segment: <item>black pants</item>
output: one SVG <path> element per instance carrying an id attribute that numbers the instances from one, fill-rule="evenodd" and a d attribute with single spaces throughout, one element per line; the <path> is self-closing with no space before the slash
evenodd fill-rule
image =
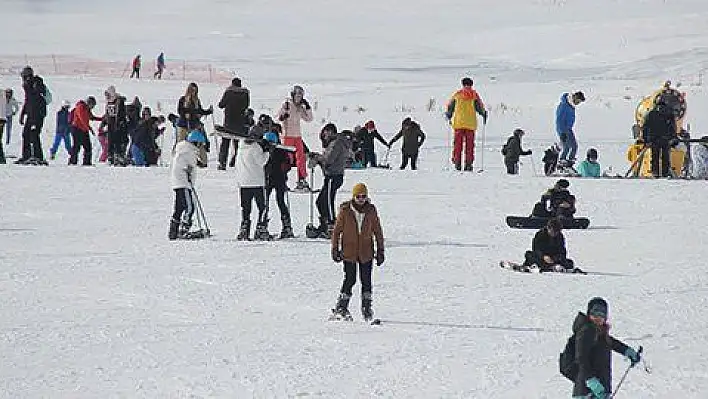
<path id="1" fill-rule="evenodd" d="M 316 200 L 316 205 L 321 218 L 327 221 L 328 224 L 334 224 L 336 213 L 335 202 L 337 190 L 343 185 L 344 175 L 333 175 L 331 176 L 325 176 L 323 186 Z"/>
<path id="2" fill-rule="evenodd" d="M 505 161 L 505 163 L 507 170 L 507 174 L 514 175 L 515 175 L 519 173 L 518 162 L 515 162 Z"/>
<path id="3" fill-rule="evenodd" d="M 140 69 L 138 68 L 133 68 L 132 72 L 130 76 L 130 78 L 131 78 L 135 77 L 139 79 L 140 71 Z"/>
<path id="4" fill-rule="evenodd" d="M 3 145 L 3 135 L 5 128 L 6 123 L 2 120 L 0 120 L 0 164 L 5 164 L 6 162 Z"/>
<path id="5" fill-rule="evenodd" d="M 40 137 L 41 131 L 44 123 L 44 119 L 36 121 L 27 120 L 25 123 L 22 136 L 22 160 L 26 160 L 30 158 L 35 158 L 39 160 L 44 160 Z"/>
<path id="6" fill-rule="evenodd" d="M 69 165 L 76 165 L 78 161 L 78 154 L 82 146 L 84 151 L 83 158 L 83 165 L 91 165 L 92 159 L 92 146 L 90 138 L 88 132 L 84 132 L 75 127 L 71 127 L 72 144 L 71 152 L 69 160 Z"/>
<path id="7" fill-rule="evenodd" d="M 371 148 L 363 148 L 363 153 L 364 157 L 363 162 L 365 167 L 371 165 L 369 166 L 376 167 L 377 163 L 376 154 L 373 147 Z"/>
<path id="8" fill-rule="evenodd" d="M 227 164 L 229 152 L 233 142 L 235 150 L 233 158 L 232 156 L 232 161 L 234 161 L 229 163 L 229 166 L 233 167 L 233 165 L 238 148 L 238 140 L 234 140 L 225 138 L 222 138 L 219 148 L 218 160 L 219 166 L 225 167 Z"/>
<path id="9" fill-rule="evenodd" d="M 126 152 L 127 136 L 127 132 L 119 130 L 109 131 L 107 135 L 109 143 L 108 154 L 109 161 L 112 160 L 115 162 L 117 157 L 121 159 L 125 158 Z"/>
<path id="10" fill-rule="evenodd" d="M 266 220 L 267 214 L 265 195 L 265 191 L 264 187 L 242 187 L 240 190 L 240 195 L 242 215 L 242 221 L 250 221 L 250 217 L 252 210 L 252 201 L 255 200 L 258 211 L 258 223 L 262 223 Z"/>
<path id="11" fill-rule="evenodd" d="M 412 154 L 407 154 L 403 154 L 402 164 L 400 168 L 402 170 L 406 168 L 408 164 L 409 160 L 410 160 L 412 170 L 416 170 L 417 168 L 417 163 L 418 153 Z"/>
<path id="12" fill-rule="evenodd" d="M 656 140 L 650 144 L 652 156 L 651 157 L 651 168 L 652 174 L 656 177 L 667 177 L 670 173 L 670 146 L 667 140 Z"/>
<path id="13" fill-rule="evenodd" d="M 554 259 L 554 263 L 546 263 L 542 257 L 532 251 L 526 251 L 524 265 L 526 266 L 537 265 L 541 272 L 547 272 L 554 271 L 554 265 L 560 265 L 567 269 L 574 269 L 574 264 L 573 260 L 566 258 L 558 259 Z"/>
<path id="14" fill-rule="evenodd" d="M 190 226 L 192 222 L 192 218 L 194 213 L 194 202 L 191 189 L 187 188 L 179 188 L 175 189 L 175 196 L 174 211 L 172 217 L 173 221 L 180 221 Z"/>
<path id="15" fill-rule="evenodd" d="M 370 295 L 372 291 L 372 260 L 366 262 L 355 262 L 343 261 L 345 277 L 340 292 L 352 296 L 352 289 L 356 282 L 357 267 L 357 263 L 359 267 L 359 273 L 361 284 L 362 298 L 366 292 Z"/>
<path id="16" fill-rule="evenodd" d="M 287 187 L 268 187 L 267 190 L 267 210 L 269 214 L 270 205 L 269 207 L 271 193 L 275 190 L 276 196 L 276 200 L 281 216 L 281 220 L 290 220 L 290 214 L 288 204 L 286 199 L 287 193 Z"/>

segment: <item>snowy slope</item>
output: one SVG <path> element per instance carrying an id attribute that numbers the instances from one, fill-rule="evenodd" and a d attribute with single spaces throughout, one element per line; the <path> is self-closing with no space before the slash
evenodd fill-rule
<path id="1" fill-rule="evenodd" d="M 367 397 L 570 398 L 571 386 L 557 371 L 557 356 L 570 332 L 573 317 L 593 295 L 608 298 L 614 335 L 633 346 L 644 345 L 654 373 L 633 370 L 617 398 L 703 398 L 708 387 L 705 326 L 708 314 L 705 236 L 705 181 L 573 180 L 571 189 L 579 199 L 579 213 L 592 218 L 590 230 L 566 232 L 570 255 L 580 266 L 598 274 L 584 276 L 512 274 L 495 267 L 500 259 L 521 260 L 534 232 L 508 229 L 502 221 L 506 214 L 526 214 L 552 179 L 536 178 L 528 161 L 515 178 L 503 175 L 499 147 L 514 127 L 523 127 L 537 163 L 552 139 L 554 108 L 562 91 L 584 89 L 589 101 L 578 109 L 578 129 L 582 155 L 590 144 L 599 149 L 601 163 L 623 173 L 628 166 L 624 159 L 636 102 L 668 79 L 682 82 L 689 99 L 688 120 L 698 134 L 708 126 L 705 114 L 708 98 L 698 76 L 705 67 L 708 6 L 701 1 L 470 1 L 440 0 L 433 5 L 407 2 L 295 2 L 157 1 L 148 9 L 128 0 L 124 10 L 76 0 L 73 9 L 58 1 L 18 1 L 8 4 L 10 41 L 1 51 L 9 56 L 58 53 L 118 60 L 165 50 L 168 57 L 206 60 L 237 72 L 251 90 L 256 112 L 277 107 L 291 84 L 303 82 L 319 109 L 305 136 L 314 143 L 323 119 L 347 128 L 372 117 L 388 139 L 410 113 L 428 134 L 419 171 L 373 170 L 348 172 L 338 200 L 346 200 L 354 183 L 364 180 L 381 215 L 387 239 L 387 262 L 374 273 L 374 310 L 384 325 L 325 323 L 342 279 L 341 266 L 332 263 L 327 242 L 240 243 L 234 240 L 240 217 L 234 172 L 218 173 L 212 167 L 199 175 L 198 188 L 215 238 L 199 242 L 167 242 L 166 235 L 173 200 L 165 168 L 68 168 L 63 154 L 48 168 L 0 167 L 0 302 L 0 398 Z M 468 72 L 492 111 L 484 137 L 484 174 L 448 172 L 448 131 L 438 109 Z M 171 111 L 187 82 L 130 81 L 51 75 L 51 71 L 37 71 L 46 76 L 56 100 L 98 96 L 111 83 L 130 98 L 137 94 L 148 105 Z M 299 235 L 308 221 L 309 197 L 295 194 L 289 199 Z M 202 84 L 199 91 L 205 104 L 218 102 L 222 87 Z M 105 35 L 106 21 L 130 20 L 115 39 Z M 0 75 L 0 85 L 19 88 L 17 76 Z M 616 383 L 627 364 L 617 355 L 614 361 Z M 52 132 L 50 116 L 43 139 L 46 152 Z M 70 26 L 80 26 L 89 33 L 79 41 Z M 39 17 L 43 22 L 41 31 L 26 28 Z M 437 100 L 434 113 L 424 109 L 430 98 Z M 351 308 L 358 317 L 358 284 Z M 18 154 L 17 132 L 8 153 Z M 393 165 L 400 161 L 397 145 L 390 157 Z M 280 229 L 277 210 L 270 230 Z"/>

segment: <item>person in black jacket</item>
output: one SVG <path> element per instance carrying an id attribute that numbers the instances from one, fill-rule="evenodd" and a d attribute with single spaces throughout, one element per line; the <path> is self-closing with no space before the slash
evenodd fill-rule
<path id="1" fill-rule="evenodd" d="M 237 132 L 245 135 L 248 131 L 247 111 L 250 105 L 250 94 L 247 88 L 242 87 L 242 81 L 237 77 L 232 79 L 231 84 L 224 92 L 218 106 L 219 108 L 224 109 L 224 128 Z M 218 170 L 226 170 L 226 166 L 232 139 L 222 138 L 220 146 L 218 161 Z M 237 141 L 233 140 L 237 146 Z"/>
<path id="2" fill-rule="evenodd" d="M 31 158 L 36 160 L 38 164 L 47 165 L 43 154 L 40 137 L 42 129 L 47 113 L 47 89 L 41 77 L 34 74 L 33 70 L 29 65 L 22 69 L 21 74 L 25 96 L 25 101 L 20 113 L 20 125 L 24 125 L 22 137 L 22 157 L 14 163 L 19 164 L 24 164 Z"/>
<path id="3" fill-rule="evenodd" d="M 611 351 L 619 353 L 630 359 L 632 367 L 642 359 L 637 351 L 611 336 L 607 322 L 609 307 L 604 298 L 596 297 L 589 301 L 586 314 L 579 312 L 574 321 L 572 329 L 574 334 L 575 344 L 575 357 L 578 367 L 578 374 L 575 380 L 573 391 L 573 398 L 607 399 L 610 395 L 612 388 Z"/>
<path id="4" fill-rule="evenodd" d="M 159 127 L 160 123 L 160 118 L 152 116 L 150 107 L 145 107 L 142 111 L 142 118 L 138 123 L 137 127 L 133 131 L 131 138 L 132 142 L 131 149 L 131 153 L 134 165 L 139 166 L 148 166 L 156 163 L 157 158 L 159 157 L 158 148 L 155 140 L 162 132 Z"/>
<path id="5" fill-rule="evenodd" d="M 201 119 L 204 116 L 213 114 L 213 105 L 207 109 L 203 109 L 201 102 L 198 95 L 198 85 L 193 82 L 188 85 L 185 95 L 180 98 L 178 102 L 178 110 L 179 118 L 177 124 L 178 128 L 177 135 L 177 142 L 183 141 L 192 130 L 201 130 L 206 136 Z M 207 167 L 207 153 L 209 150 L 209 142 L 207 141 L 206 146 L 200 146 L 197 165 L 203 168 Z"/>
<path id="6" fill-rule="evenodd" d="M 541 201 L 536 203 L 532 212 L 532 216 L 539 217 L 544 217 L 573 218 L 576 211 L 575 205 L 576 199 L 568 190 L 570 184 L 568 180 L 564 179 L 559 179 L 554 186 L 546 191 L 541 197 Z"/>
<path id="7" fill-rule="evenodd" d="M 416 170 L 419 148 L 423 145 L 426 136 L 421 129 L 419 124 L 411 120 L 411 118 L 407 117 L 402 122 L 402 127 L 400 131 L 389 143 L 389 147 L 403 136 L 402 153 L 403 158 L 402 161 L 401 170 L 405 169 L 408 164 L 409 159 L 411 161 L 411 170 Z"/>
<path id="8" fill-rule="evenodd" d="M 518 165 L 520 156 L 532 155 L 532 150 L 522 151 L 521 140 L 525 133 L 522 129 L 515 129 L 511 137 L 508 138 L 506 145 L 502 148 L 502 153 L 504 156 L 504 161 L 507 169 L 507 173 L 513 175 L 518 174 L 519 170 Z"/>
<path id="9" fill-rule="evenodd" d="M 287 183 L 287 174 L 291 168 L 289 156 L 285 150 L 277 148 L 273 148 L 269 160 L 265 167 L 266 179 L 266 213 L 269 210 L 270 196 L 274 190 L 276 194 L 276 200 L 280 213 L 282 225 L 282 229 L 280 235 L 281 239 L 294 237 L 291 222 L 289 207 L 286 198 L 288 190 Z M 267 128 L 263 138 L 273 144 L 280 144 L 280 136 L 274 128 L 271 118 L 271 125 Z"/>
<path id="10" fill-rule="evenodd" d="M 660 96 L 655 108 L 647 114 L 643 127 L 643 140 L 651 147 L 651 166 L 653 177 L 667 177 L 670 173 L 670 145 L 672 141 L 676 139 L 676 123 L 674 114 Z"/>
<path id="11" fill-rule="evenodd" d="M 356 141 L 359 145 L 363 153 L 363 164 L 366 168 L 369 164 L 373 167 L 377 167 L 377 162 L 374 144 L 374 139 L 377 140 L 388 148 L 390 148 L 390 144 L 386 142 L 376 129 L 374 121 L 369 120 L 364 126 L 365 127 L 356 130 Z M 353 146 L 353 151 L 357 151 L 356 150 Z"/>
<path id="12" fill-rule="evenodd" d="M 522 266 L 529 272 L 532 267 L 537 267 L 539 272 L 575 272 L 573 260 L 566 258 L 567 254 L 564 237 L 562 233 L 562 224 L 557 218 L 553 218 L 548 221 L 546 226 L 538 231 L 535 235 L 532 242 L 532 250 L 525 253 L 525 260 Z"/>
<path id="13" fill-rule="evenodd" d="M 106 101 L 106 107 L 103 122 L 105 122 L 108 141 L 108 162 L 112 165 L 126 166 L 126 162 L 125 157 L 128 140 L 127 119 L 127 109 L 124 97 L 118 94 L 115 87 L 110 85 L 104 93 Z"/>

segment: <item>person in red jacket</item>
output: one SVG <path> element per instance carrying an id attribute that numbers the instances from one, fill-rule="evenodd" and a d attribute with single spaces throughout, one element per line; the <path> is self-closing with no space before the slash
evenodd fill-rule
<path id="1" fill-rule="evenodd" d="M 132 63 L 132 72 L 130 76 L 130 79 L 134 77 L 138 79 L 140 78 L 141 60 L 141 55 L 138 54 L 133 60 Z"/>
<path id="2" fill-rule="evenodd" d="M 101 121 L 102 119 L 93 115 L 92 110 L 96 105 L 96 99 L 90 95 L 86 100 L 79 100 L 70 114 L 70 129 L 72 137 L 73 146 L 71 150 L 69 161 L 69 165 L 76 165 L 78 161 L 78 154 L 82 146 L 84 151 L 83 162 L 83 166 L 92 166 L 92 148 L 89 133 L 94 134 L 93 129 L 90 125 L 90 121 Z"/>

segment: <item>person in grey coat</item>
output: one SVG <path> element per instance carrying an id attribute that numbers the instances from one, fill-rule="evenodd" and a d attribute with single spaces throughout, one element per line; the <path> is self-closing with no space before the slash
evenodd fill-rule
<path id="1" fill-rule="evenodd" d="M 351 150 L 349 141 L 347 137 L 351 136 L 353 133 L 347 129 L 337 134 L 337 129 L 334 124 L 330 123 L 323 128 L 323 144 L 325 144 L 325 151 L 321 154 L 310 152 L 309 156 L 311 165 L 315 165 L 319 164 L 323 169 L 324 179 L 323 185 L 316 201 L 320 220 L 319 233 L 320 238 L 325 238 L 329 239 L 334 226 L 336 216 L 335 205 L 335 200 L 337 191 L 343 184 L 346 161 L 350 154 Z"/>
<path id="2" fill-rule="evenodd" d="M 402 170 L 406 168 L 410 159 L 412 171 L 417 169 L 417 161 L 419 152 L 419 148 L 423 145 L 426 137 L 421 129 L 419 124 L 408 117 L 402 121 L 402 126 L 400 132 L 392 138 L 388 145 L 390 147 L 394 143 L 403 137 L 402 152 L 402 163 L 400 169 Z"/>

